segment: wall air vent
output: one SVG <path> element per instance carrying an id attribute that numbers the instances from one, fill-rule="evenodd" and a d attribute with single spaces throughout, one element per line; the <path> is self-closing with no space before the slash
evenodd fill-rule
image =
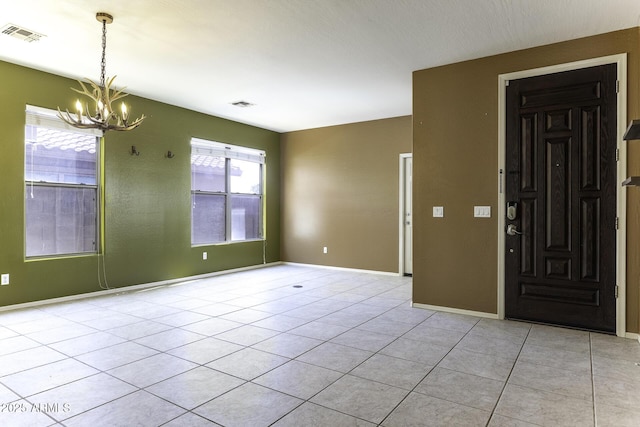
<path id="1" fill-rule="evenodd" d="M 250 107 L 256 105 L 245 101 L 237 101 L 230 104 L 238 107 L 245 108 Z"/>
<path id="2" fill-rule="evenodd" d="M 40 40 L 45 35 L 34 32 L 23 27 L 18 26 L 13 24 L 7 24 L 0 29 L 1 33 L 30 43 L 36 41 Z"/>

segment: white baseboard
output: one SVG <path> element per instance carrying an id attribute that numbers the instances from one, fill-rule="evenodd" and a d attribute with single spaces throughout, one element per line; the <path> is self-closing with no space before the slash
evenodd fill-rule
<path id="1" fill-rule="evenodd" d="M 182 282 L 203 279 L 233 273 L 257 269 L 274 266 L 283 264 L 280 262 L 269 263 L 226 270 L 162 281 L 141 284 L 108 289 L 68 296 L 30 302 L 4 306 L 0 307 L 0 312 L 19 309 L 36 307 L 39 306 L 72 301 L 113 294 L 123 293 L 128 293 L 151 288 L 172 285 Z"/>
<path id="2" fill-rule="evenodd" d="M 640 344 L 640 334 L 636 333 L 628 332 L 626 332 L 624 336 L 626 338 L 630 339 L 634 339 L 638 341 Z"/>
<path id="3" fill-rule="evenodd" d="M 364 273 L 382 275 L 393 276 L 398 277 L 400 273 L 394 272 L 389 272 L 373 270 L 358 269 L 342 267 L 331 266 L 312 264 L 299 263 L 289 262 L 282 262 L 283 265 L 299 266 L 304 267 L 318 268 L 334 270 L 360 273 Z"/>
<path id="4" fill-rule="evenodd" d="M 411 302 L 412 307 L 444 312 L 467 315 L 479 317 L 484 318 L 495 319 L 499 319 L 497 314 L 460 309 L 453 308 L 441 306 L 437 306 L 425 304 L 415 303 Z M 640 344 L 640 334 L 630 332 L 626 332 L 623 338 L 633 339 L 637 340 Z"/>
<path id="5" fill-rule="evenodd" d="M 481 312 L 469 310 L 453 308 L 449 307 L 439 306 L 425 304 L 415 303 L 412 302 L 412 307 L 432 310 L 457 314 L 467 315 L 479 317 L 484 318 L 495 319 L 499 318 L 497 314 L 491 313 Z"/>

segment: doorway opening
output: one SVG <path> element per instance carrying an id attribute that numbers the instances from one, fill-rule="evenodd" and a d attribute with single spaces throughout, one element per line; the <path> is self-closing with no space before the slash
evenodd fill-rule
<path id="1" fill-rule="evenodd" d="M 400 172 L 399 181 L 400 185 L 399 190 L 399 272 L 400 276 L 412 276 L 413 272 L 412 266 L 413 262 L 412 239 L 412 174 L 413 170 L 412 163 L 412 153 L 404 153 L 400 155 L 400 161 L 399 168 Z"/>

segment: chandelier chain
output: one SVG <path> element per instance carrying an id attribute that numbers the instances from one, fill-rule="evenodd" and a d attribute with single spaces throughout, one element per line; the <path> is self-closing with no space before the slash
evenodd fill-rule
<path id="1" fill-rule="evenodd" d="M 103 22 L 102 41 L 102 51 L 101 68 L 100 85 L 104 90 L 105 85 L 106 63 L 106 32 L 107 34 L 106 25 L 106 20 L 103 19 L 102 24 Z"/>

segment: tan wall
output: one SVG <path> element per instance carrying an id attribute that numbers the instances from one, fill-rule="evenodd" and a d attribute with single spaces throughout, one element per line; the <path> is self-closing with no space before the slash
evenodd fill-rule
<path id="1" fill-rule="evenodd" d="M 627 30 L 415 72 L 413 77 L 414 89 L 413 151 L 414 157 L 414 302 L 497 314 L 497 273 L 498 129 L 498 75 L 506 73 L 628 52 L 628 118 L 640 117 L 638 90 L 639 72 L 638 64 L 639 28 Z M 627 244 L 627 331 L 638 332 L 640 295 L 640 188 L 628 189 Z M 640 141 L 631 141 L 629 145 L 628 175 L 640 175 Z M 473 219 L 473 205 L 491 205 L 492 219 Z M 432 206 L 444 206 L 445 218 L 432 218 Z"/>
<path id="2" fill-rule="evenodd" d="M 398 272 L 399 153 L 411 152 L 411 116 L 292 132 L 282 135 L 281 143 L 282 187 L 281 224 L 282 236 L 281 257 L 283 261 L 392 272 Z M 323 254 L 323 246 L 328 247 L 328 254 Z"/>

